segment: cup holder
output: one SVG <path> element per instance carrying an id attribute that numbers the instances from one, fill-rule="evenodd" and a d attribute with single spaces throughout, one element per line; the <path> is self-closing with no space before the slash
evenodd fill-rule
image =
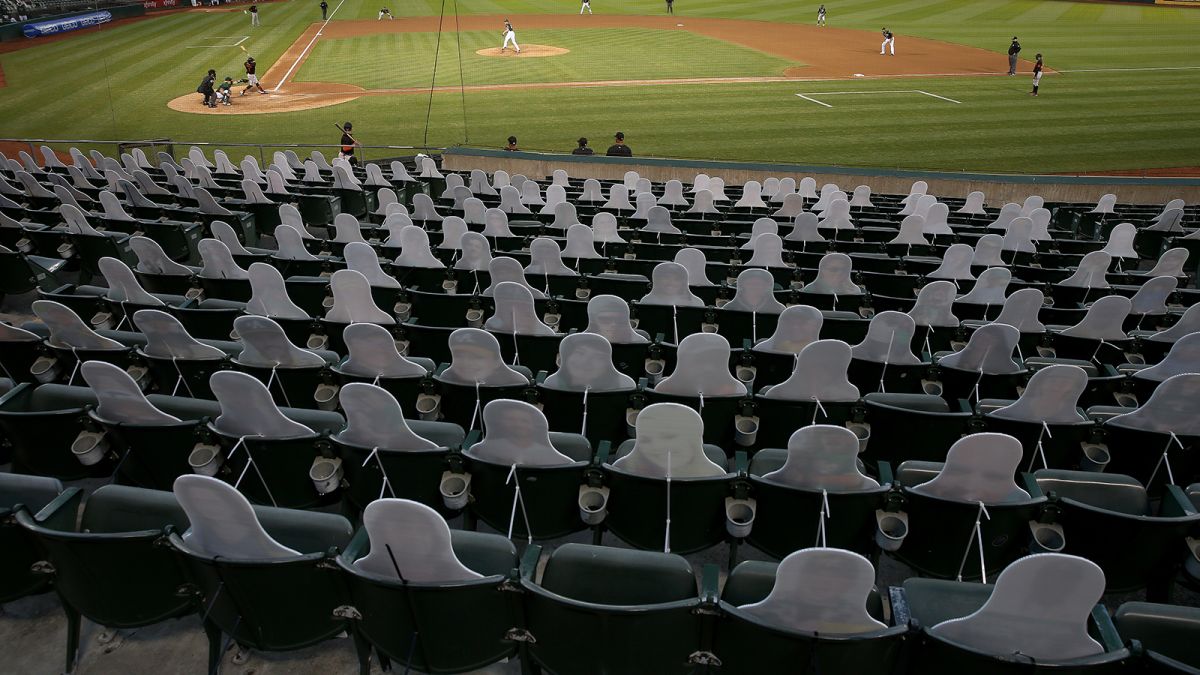
<path id="1" fill-rule="evenodd" d="M 322 309 L 328 310 L 333 307 L 334 303 L 334 298 L 331 296 L 325 296 L 322 300 Z"/>
<path id="2" fill-rule="evenodd" d="M 438 418 L 440 407 L 440 395 L 434 394 L 425 394 L 423 393 L 418 395 L 417 399 L 415 403 L 415 408 L 421 420 L 434 421 Z"/>
<path id="3" fill-rule="evenodd" d="M 737 366 L 735 369 L 735 377 L 741 382 L 748 385 L 754 382 L 756 375 L 756 368 L 753 366 Z"/>
<path id="4" fill-rule="evenodd" d="M 453 511 L 462 510 L 467 504 L 469 500 L 471 478 L 470 474 L 445 471 L 442 476 L 439 486 L 439 491 L 446 507 Z"/>
<path id="5" fill-rule="evenodd" d="M 64 243 L 57 247 L 56 251 L 60 258 L 65 259 L 69 259 L 74 257 L 76 253 L 74 246 L 70 243 Z"/>
<path id="6" fill-rule="evenodd" d="M 317 492 L 322 495 L 330 494 L 340 487 L 344 472 L 341 458 L 316 457 L 310 468 L 309 476 Z"/>
<path id="7" fill-rule="evenodd" d="M 477 328 L 481 327 L 483 322 L 484 314 L 482 309 L 473 308 L 468 310 L 465 315 L 465 319 L 468 327 Z"/>
<path id="8" fill-rule="evenodd" d="M 70 449 L 75 458 L 84 466 L 92 466 L 103 460 L 110 448 L 104 431 L 84 431 L 79 433 L 72 443 Z"/>
<path id="9" fill-rule="evenodd" d="M 626 422 L 627 434 L 629 438 L 636 438 L 636 422 L 637 418 L 640 413 L 640 409 L 636 408 L 627 408 L 625 418 Z"/>
<path id="10" fill-rule="evenodd" d="M 90 318 L 89 322 L 93 330 L 110 330 L 114 327 L 113 320 L 113 316 L 110 312 L 104 311 L 99 311 Z"/>
<path id="11" fill-rule="evenodd" d="M 869 423 L 861 422 L 846 422 L 845 427 L 854 433 L 858 440 L 859 449 L 858 451 L 860 454 L 866 451 L 871 437 L 871 427 Z"/>
<path id="12" fill-rule="evenodd" d="M 756 442 L 757 436 L 760 426 L 760 419 L 756 416 L 750 416 L 736 415 L 734 422 L 735 441 L 739 446 L 746 447 L 752 447 Z"/>
<path id="13" fill-rule="evenodd" d="M 36 359 L 30 368 L 30 373 L 38 383 L 45 384 L 57 381 L 61 373 L 61 369 L 57 357 L 43 355 Z"/>
<path id="14" fill-rule="evenodd" d="M 718 324 L 705 322 L 701 326 L 701 332 L 706 333 L 714 333 L 718 332 L 719 326 Z"/>
<path id="15" fill-rule="evenodd" d="M 726 530 L 733 538 L 743 539 L 751 533 L 756 514 L 756 501 L 752 499 L 739 499 L 728 496 L 725 501 L 726 523 Z"/>
<path id="16" fill-rule="evenodd" d="M 580 300 L 586 300 L 590 298 L 591 293 L 590 289 L 586 288 L 577 288 L 575 292 L 575 297 Z"/>
<path id="17" fill-rule="evenodd" d="M 1114 394 L 1114 398 L 1119 406 L 1133 408 L 1139 407 L 1139 403 L 1137 398 L 1134 394 L 1119 392 Z"/>
<path id="18" fill-rule="evenodd" d="M 584 485 L 579 488 L 578 504 L 581 520 L 589 526 L 599 525 L 604 520 L 607 514 L 607 503 L 610 490 L 606 487 L 593 487 Z"/>
<path id="19" fill-rule="evenodd" d="M 337 385 L 323 383 L 317 386 L 313 396 L 319 410 L 332 411 L 336 409 L 338 405 L 338 395 L 341 388 Z"/>
<path id="20" fill-rule="evenodd" d="M 328 336 L 317 334 L 310 334 L 306 341 L 306 348 L 310 350 L 316 350 L 325 349 L 328 343 Z"/>
<path id="21" fill-rule="evenodd" d="M 188 457 L 188 463 L 194 473 L 211 477 L 216 476 L 224 461 L 220 447 L 214 444 L 196 444 Z"/>
<path id="22" fill-rule="evenodd" d="M 942 397 L 944 390 L 944 388 L 941 382 L 929 380 L 922 380 L 921 382 L 922 392 L 928 395 Z"/>
<path id="23" fill-rule="evenodd" d="M 393 307 L 393 313 L 401 323 L 411 318 L 412 304 L 408 302 L 396 302 Z"/>
<path id="24" fill-rule="evenodd" d="M 908 533 L 908 515 L 903 512 L 892 512 L 877 510 L 876 514 L 877 528 L 875 537 L 877 545 L 884 551 L 893 552 L 899 549 Z"/>
<path id="25" fill-rule="evenodd" d="M 1032 553 L 1058 553 L 1064 549 L 1066 543 L 1064 530 L 1061 525 L 1041 523 L 1030 520 L 1029 525 L 1032 539 L 1030 548 Z"/>
<path id="26" fill-rule="evenodd" d="M 1104 444 L 1085 443 L 1081 445 L 1083 457 L 1080 462 L 1080 469 L 1084 471 L 1103 472 L 1108 463 L 1111 461 L 1111 453 Z"/>

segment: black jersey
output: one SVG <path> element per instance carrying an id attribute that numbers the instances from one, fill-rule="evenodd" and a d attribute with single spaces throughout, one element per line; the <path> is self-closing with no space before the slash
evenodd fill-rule
<path id="1" fill-rule="evenodd" d="M 505 26 L 505 30 L 512 33 L 513 29 L 512 24 L 508 21 L 507 20 L 504 22 Z"/>
<path id="2" fill-rule="evenodd" d="M 247 60 L 244 64 L 245 70 L 248 75 L 252 75 L 256 73 L 256 62 L 252 60 Z"/>

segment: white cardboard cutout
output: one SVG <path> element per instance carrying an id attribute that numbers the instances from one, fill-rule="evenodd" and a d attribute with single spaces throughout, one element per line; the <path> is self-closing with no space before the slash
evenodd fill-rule
<path id="1" fill-rule="evenodd" d="M 588 323 L 584 333 L 601 335 L 611 344 L 644 344 L 650 341 L 636 330 L 631 323 L 629 306 L 624 299 L 613 295 L 597 295 L 590 298 L 587 305 Z"/>
<path id="2" fill-rule="evenodd" d="M 246 315 L 237 317 L 234 321 L 234 327 L 243 345 L 243 350 L 235 357 L 238 363 L 253 367 L 311 368 L 325 366 L 325 361 L 319 354 L 297 347 L 291 343 L 282 328 L 274 321 L 266 317 Z"/>
<path id="3" fill-rule="evenodd" d="M 823 323 L 823 315 L 816 308 L 806 305 L 793 305 L 785 308 L 778 318 L 775 334 L 753 346 L 753 351 L 780 354 L 799 354 L 805 347 L 818 340 Z"/>
<path id="4" fill-rule="evenodd" d="M 1022 503 L 1030 501 L 1030 495 L 1015 483 L 1014 478 L 1022 457 L 1022 445 L 1015 437 L 997 433 L 977 433 L 962 438 L 955 442 L 949 450 L 943 467 L 934 479 L 909 489 L 914 493 L 947 500 L 974 503 L 982 502 L 986 505 Z"/>
<path id="5" fill-rule="evenodd" d="M 455 384 L 471 386 L 478 384 L 488 386 L 511 386 L 528 384 L 528 378 L 520 373 L 510 368 L 503 362 L 498 341 L 495 336 L 483 330 L 472 328 L 461 328 L 452 332 L 448 340 L 448 346 L 451 352 L 451 365 L 439 376 L 442 380 Z"/>
<path id="6" fill-rule="evenodd" d="M 222 350 L 199 342 L 192 337 L 175 317 L 163 311 L 146 309 L 135 312 L 133 316 L 134 325 L 142 332 L 146 339 L 146 343 L 140 350 L 149 357 L 189 360 L 222 360 L 227 356 Z"/>
<path id="7" fill-rule="evenodd" d="M 886 629 L 886 625 L 871 617 L 866 609 L 867 600 L 874 586 L 875 570 L 867 559 L 854 552 L 835 549 L 816 548 L 797 551 L 786 556 L 777 568 L 775 582 L 769 595 L 760 602 L 739 606 L 740 610 L 772 625 L 794 632 L 843 636 L 864 634 Z"/>
<path id="8" fill-rule="evenodd" d="M 645 477 L 663 479 L 722 477 L 726 475 L 726 471 L 705 456 L 702 440 L 703 432 L 703 420 L 697 412 L 683 405 L 675 403 L 657 403 L 644 408 L 639 412 L 635 424 L 635 441 L 631 452 L 613 463 L 613 467 L 631 474 Z"/>
<path id="9" fill-rule="evenodd" d="M 554 335 L 555 331 L 538 318 L 533 296 L 526 286 L 511 282 L 501 282 L 494 287 L 493 296 L 495 303 L 495 310 L 492 316 L 487 319 L 483 325 L 485 329 L 501 333 L 523 335 Z"/>
<path id="10" fill-rule="evenodd" d="M 1054 364 L 1036 371 L 1026 385 L 1017 401 L 989 413 L 990 417 L 1041 424 L 1075 424 L 1087 421 L 1087 417 L 1077 411 L 1079 397 L 1087 387 L 1088 379 L 1086 371 L 1076 365 Z"/>
<path id="11" fill-rule="evenodd" d="M 992 323 L 980 327 L 972 333 L 966 346 L 961 350 L 940 359 L 937 365 L 957 370 L 988 375 L 1006 375 L 1024 373 L 1026 369 L 1015 361 L 1013 356 L 1020 338 L 1020 333 L 1015 327 L 1001 323 Z"/>
<path id="12" fill-rule="evenodd" d="M 683 265 L 672 262 L 664 262 L 658 264 L 653 270 L 651 291 L 639 300 L 639 304 L 680 306 L 691 307 L 704 307 L 704 301 L 692 293 L 689 287 L 689 276 L 688 271 Z"/>
<path id="13" fill-rule="evenodd" d="M 953 312 L 953 306 L 956 290 L 954 284 L 948 281 L 935 281 L 925 285 L 919 292 L 914 306 L 908 313 L 918 327 L 948 328 L 952 329 L 958 327 L 960 322 Z"/>
<path id="14" fill-rule="evenodd" d="M 864 340 L 851 348 L 853 358 L 863 361 L 896 365 L 918 365 L 923 362 L 912 353 L 910 344 L 916 329 L 914 319 L 906 314 L 893 311 L 884 311 L 872 317 Z"/>
<path id="15" fill-rule="evenodd" d="M 849 382 L 847 372 L 852 356 L 850 347 L 839 340 L 816 340 L 802 349 L 797 358 L 791 375 L 783 382 L 771 387 L 763 394 L 764 398 L 803 402 L 817 401 L 824 402 L 854 402 L 861 397 L 857 387 Z"/>
<path id="16" fill-rule="evenodd" d="M 221 413 L 211 424 L 218 432 L 231 437 L 252 437 L 270 439 L 286 439 L 313 436 L 314 432 L 308 427 L 289 419 L 278 409 L 265 385 L 251 375 L 237 371 L 228 370 L 215 372 L 210 378 L 210 386 L 221 408 Z"/>
<path id="17" fill-rule="evenodd" d="M 1061 335 L 1098 340 L 1123 340 L 1127 338 L 1123 326 L 1123 322 L 1130 312 L 1131 306 L 1130 300 L 1124 296 L 1110 295 L 1099 299 L 1089 307 L 1084 317 L 1075 325 L 1062 331 Z"/>
<path id="18" fill-rule="evenodd" d="M 174 493 L 191 526 L 181 537 L 189 549 L 200 555 L 236 560 L 284 559 L 298 557 L 302 554 L 275 541 L 260 524 L 248 500 L 233 487 L 215 478 L 194 474 L 179 476 L 174 482 Z"/>
<path id="19" fill-rule="evenodd" d="M 343 340 L 347 348 L 348 356 L 339 369 L 345 373 L 362 377 L 399 378 L 423 377 L 426 373 L 425 367 L 407 359 L 397 351 L 394 337 L 388 330 L 379 325 L 368 323 L 354 323 L 346 326 L 343 331 Z"/>
<path id="20" fill-rule="evenodd" d="M 779 314 L 783 312 L 785 306 L 774 297 L 774 278 L 767 270 L 753 268 L 742 271 L 737 278 L 735 295 L 722 309 L 734 311 L 751 312 L 759 314 Z"/>
<path id="21" fill-rule="evenodd" d="M 782 467 L 764 475 L 764 479 L 798 489 L 814 491 L 847 492 L 870 490 L 880 487 L 877 481 L 861 473 L 858 467 L 859 438 L 846 427 L 829 425 L 812 425 L 798 429 L 792 434 L 788 442 L 786 461 Z"/>
<path id="22" fill-rule="evenodd" d="M 544 381 L 547 388 L 578 392 L 589 391 L 603 392 L 633 390 L 636 384 L 632 378 L 616 370 L 612 362 L 612 347 L 608 340 L 599 334 L 585 332 L 570 334 L 564 338 L 559 348 L 559 369 Z"/>
<path id="23" fill-rule="evenodd" d="M 365 276 L 355 270 L 345 269 L 334 272 L 330 279 L 330 287 L 333 298 L 333 304 L 326 313 L 326 321 L 349 324 L 362 322 L 392 325 L 396 323 L 395 317 L 377 306 L 372 295 L 370 283 Z"/>
<path id="24" fill-rule="evenodd" d="M 678 346 L 676 367 L 673 372 L 654 386 L 656 392 L 685 396 L 734 396 L 747 394 L 746 385 L 734 377 L 729 371 L 730 351 L 729 343 L 724 337 L 714 333 L 694 333 L 682 339 Z"/>
<path id="25" fill-rule="evenodd" d="M 421 437 L 411 430 L 407 424 L 401 407 L 390 392 L 375 385 L 363 383 L 350 383 L 343 386 L 339 392 L 339 400 L 346 416 L 347 426 L 332 437 L 338 441 L 357 446 L 394 451 L 408 451 L 429 450 L 437 448 L 437 444 Z"/>
<path id="26" fill-rule="evenodd" d="M 94 412 L 102 420 L 118 423 L 150 426 L 177 423 L 179 419 L 161 411 L 148 401 L 138 385 L 123 369 L 109 363 L 100 361 L 87 361 L 81 365 L 81 373 L 88 386 L 96 396 L 98 404 Z"/>
<path id="27" fill-rule="evenodd" d="M 69 308 L 57 302 L 44 300 L 37 300 L 32 303 L 33 312 L 46 325 L 50 334 L 46 341 L 49 346 L 72 349 L 125 351 L 125 346 L 119 342 L 99 335 L 84 323 L 82 319 Z"/>
<path id="28" fill-rule="evenodd" d="M 508 466 L 561 466 L 575 464 L 574 460 L 556 450 L 550 440 L 548 422 L 540 409 L 526 402 L 509 399 L 497 399 L 486 404 L 483 411 L 483 427 L 487 430 L 483 440 L 464 451 L 467 455 L 485 461 Z"/>

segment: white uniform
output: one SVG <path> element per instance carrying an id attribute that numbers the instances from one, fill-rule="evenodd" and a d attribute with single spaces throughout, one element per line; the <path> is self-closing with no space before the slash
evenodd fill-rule
<path id="1" fill-rule="evenodd" d="M 593 13 L 590 6 L 590 0 L 582 0 L 580 14 L 582 15 L 585 9 L 589 15 Z"/>
<path id="2" fill-rule="evenodd" d="M 515 49 L 516 53 L 520 53 L 521 50 L 515 36 L 515 32 L 510 23 L 506 22 L 504 27 L 506 28 L 504 40 L 502 47 L 502 51 L 507 48 L 510 42 Z"/>
<path id="3" fill-rule="evenodd" d="M 818 9 L 817 25 L 822 26 L 826 25 L 826 11 L 823 5 Z"/>
<path id="4" fill-rule="evenodd" d="M 884 39 L 881 48 L 881 55 L 885 54 L 886 49 L 890 48 L 890 54 L 895 56 L 894 35 L 889 31 L 883 31 Z"/>

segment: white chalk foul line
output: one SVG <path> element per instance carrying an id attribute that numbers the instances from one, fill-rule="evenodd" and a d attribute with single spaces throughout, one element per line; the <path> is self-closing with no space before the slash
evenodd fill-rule
<path id="1" fill-rule="evenodd" d="M 920 90 L 913 90 L 918 93 L 935 98 L 950 102 L 956 104 L 961 104 L 961 101 L 956 100 L 935 94 Z"/>
<path id="2" fill-rule="evenodd" d="M 796 96 L 817 104 L 829 108 L 834 107 L 829 104 L 823 102 L 809 97 L 803 94 L 796 94 Z"/>
<path id="3" fill-rule="evenodd" d="M 239 46 L 247 40 L 248 40 L 249 36 L 243 36 L 243 37 L 232 45 L 233 46 Z"/>
<path id="4" fill-rule="evenodd" d="M 871 91 L 842 91 L 820 92 L 810 92 L 806 94 L 797 93 L 796 96 L 825 107 L 832 108 L 833 106 L 829 104 L 812 97 L 817 96 L 844 95 L 904 94 L 920 94 L 952 103 L 961 105 L 961 101 L 942 96 L 921 90 L 873 90 Z"/>
<path id="5" fill-rule="evenodd" d="M 302 61 L 304 57 L 311 48 L 315 42 L 321 35 L 323 30 L 343 4 L 345 0 L 340 0 L 338 4 L 321 25 L 321 27 L 302 51 L 285 74 L 275 86 L 272 90 L 277 91 L 284 85 L 295 69 Z"/>

